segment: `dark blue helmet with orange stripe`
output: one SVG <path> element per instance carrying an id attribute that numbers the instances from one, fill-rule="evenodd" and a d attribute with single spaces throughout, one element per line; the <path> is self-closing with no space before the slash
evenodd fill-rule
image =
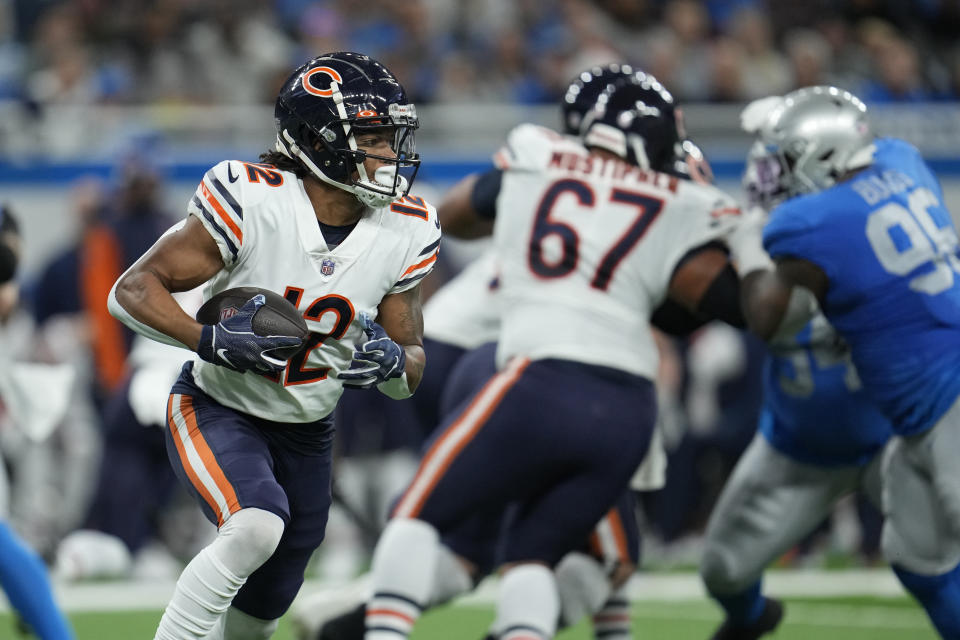
<path id="1" fill-rule="evenodd" d="M 570 135 L 579 135 L 581 126 L 587 113 L 593 109 L 599 97 L 614 81 L 631 76 L 639 72 L 627 64 L 612 63 L 605 66 L 597 66 L 581 72 L 570 84 L 561 102 L 563 126 L 563 133 Z"/>
<path id="2" fill-rule="evenodd" d="M 616 79 L 604 89 L 592 110 L 586 116 L 581 132 L 583 143 L 589 147 L 603 148 L 614 153 L 630 163 L 643 168 L 677 175 L 678 162 L 682 159 L 682 141 L 684 137 L 680 115 L 672 96 L 656 78 L 641 71 L 628 77 Z"/>
<path id="3" fill-rule="evenodd" d="M 368 56 L 351 52 L 335 52 L 314 58 L 294 71 L 281 88 L 275 107 L 278 151 L 302 163 L 310 173 L 322 181 L 355 194 L 365 205 L 381 208 L 406 194 L 421 163 L 415 149 L 414 130 L 419 126 L 415 107 L 408 102 L 405 90 L 395 76 L 381 63 Z M 358 149 L 354 136 L 359 130 L 392 128 L 394 157 L 373 156 Z M 368 176 L 363 164 L 366 157 L 375 157 L 387 164 Z"/>

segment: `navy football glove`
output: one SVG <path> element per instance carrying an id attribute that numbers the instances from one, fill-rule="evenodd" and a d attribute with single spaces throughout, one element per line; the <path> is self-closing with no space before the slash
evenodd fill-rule
<path id="1" fill-rule="evenodd" d="M 354 352 L 350 370 L 338 373 L 338 378 L 346 385 L 367 389 L 387 380 L 403 376 L 405 369 L 405 350 L 388 336 L 385 330 L 365 313 L 361 313 L 359 318 L 368 340 L 358 346 Z"/>
<path id="2" fill-rule="evenodd" d="M 198 355 L 204 360 L 243 373 L 251 369 L 266 372 L 280 372 L 286 365 L 286 360 L 270 355 L 274 350 L 299 346 L 302 342 L 301 338 L 288 336 L 257 336 L 252 329 L 252 319 L 258 309 L 266 303 L 264 295 L 256 295 L 244 304 L 234 316 L 221 320 L 217 325 L 204 325 L 197 349 Z"/>

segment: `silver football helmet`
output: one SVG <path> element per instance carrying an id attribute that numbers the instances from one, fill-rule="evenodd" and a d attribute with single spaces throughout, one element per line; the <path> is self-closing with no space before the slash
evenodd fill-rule
<path id="1" fill-rule="evenodd" d="M 868 121 L 864 103 L 848 91 L 833 86 L 813 86 L 787 93 L 758 131 L 759 138 L 773 158 L 779 162 L 782 185 L 788 196 L 821 191 L 833 185 L 847 172 L 870 165 L 874 151 L 874 136 Z"/>

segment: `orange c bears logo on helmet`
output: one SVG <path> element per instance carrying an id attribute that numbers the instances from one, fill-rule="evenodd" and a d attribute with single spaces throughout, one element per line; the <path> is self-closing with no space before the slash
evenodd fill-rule
<path id="1" fill-rule="evenodd" d="M 329 67 L 324 66 L 312 69 L 302 76 L 302 84 L 305 90 L 310 94 L 321 97 L 331 97 L 333 94 L 332 82 L 342 83 L 342 77 L 336 70 Z M 327 74 L 332 80 L 331 87 L 326 89 L 317 89 L 309 80 L 317 73 Z"/>

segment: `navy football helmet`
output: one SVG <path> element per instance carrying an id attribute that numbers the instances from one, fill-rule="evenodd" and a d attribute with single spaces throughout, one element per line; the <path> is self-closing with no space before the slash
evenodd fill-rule
<path id="1" fill-rule="evenodd" d="M 615 80 L 604 89 L 593 108 L 586 116 L 581 129 L 581 136 L 586 146 L 606 149 L 640 168 L 688 177 L 678 170 L 684 160 L 682 121 L 672 96 L 653 76 L 642 72 L 637 72 L 628 77 Z"/>
<path id="2" fill-rule="evenodd" d="M 599 97 L 610 84 L 617 80 L 629 77 L 637 73 L 630 65 L 613 63 L 605 66 L 598 66 L 581 72 L 570 84 L 561 102 L 563 133 L 570 135 L 579 135 L 581 126 L 587 113 L 595 106 Z"/>
<path id="3" fill-rule="evenodd" d="M 383 207 L 406 194 L 419 168 L 420 161 L 415 149 L 414 133 L 419 123 L 414 105 L 408 103 L 404 88 L 386 67 L 369 56 L 351 52 L 335 52 L 314 58 L 294 71 L 280 89 L 275 108 L 278 151 L 301 162 L 311 174 L 324 182 L 353 193 L 363 204 L 376 208 Z M 356 130 L 392 128 L 394 157 L 374 156 L 358 149 L 354 136 Z M 369 156 L 387 163 L 372 176 L 367 174 L 363 162 Z M 400 173 L 406 168 L 409 178 Z"/>

